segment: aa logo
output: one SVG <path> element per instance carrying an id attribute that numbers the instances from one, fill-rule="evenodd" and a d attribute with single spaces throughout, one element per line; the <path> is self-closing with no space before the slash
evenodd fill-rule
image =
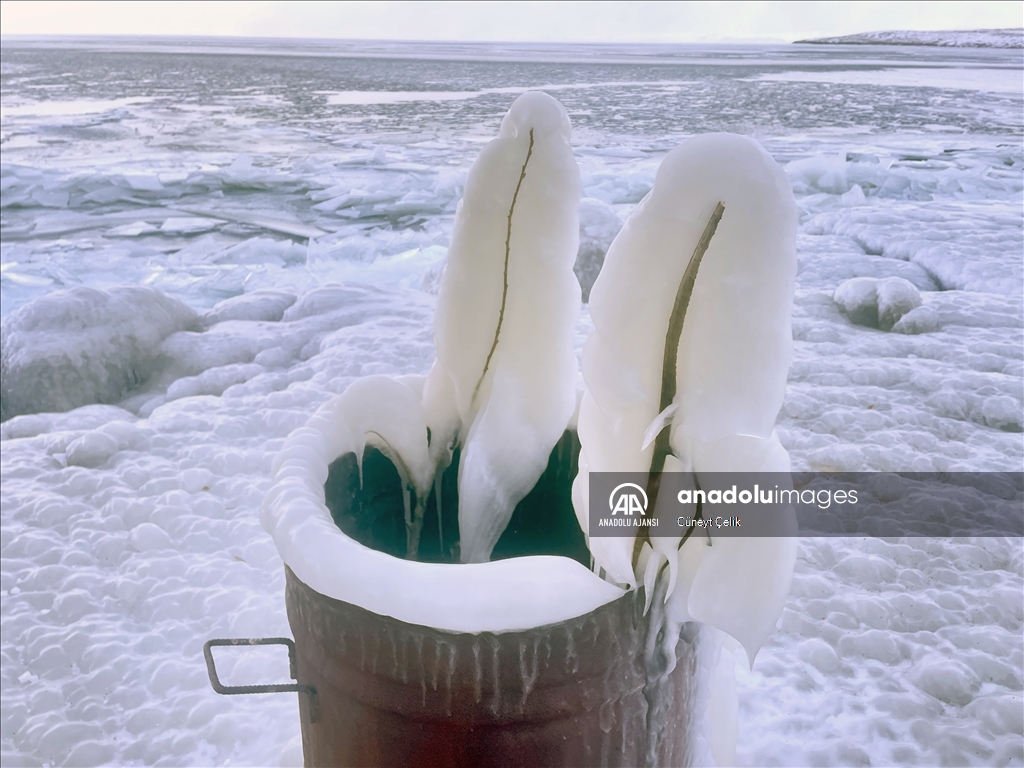
<path id="1" fill-rule="evenodd" d="M 617 486 L 611 493 L 609 497 L 609 506 L 612 516 L 621 513 L 630 517 L 635 513 L 642 515 L 646 514 L 648 503 L 647 495 L 644 489 L 635 483 L 624 483 Z"/>

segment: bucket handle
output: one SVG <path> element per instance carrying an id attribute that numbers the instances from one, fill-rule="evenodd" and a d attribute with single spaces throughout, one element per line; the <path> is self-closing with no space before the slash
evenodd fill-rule
<path id="1" fill-rule="evenodd" d="M 237 686 L 226 686 L 219 680 L 212 651 L 213 647 L 230 646 L 285 645 L 288 649 L 290 678 L 297 681 L 296 647 L 291 638 L 236 638 L 234 639 L 211 639 L 204 644 L 203 651 L 211 684 L 216 693 L 226 695 L 295 692 L 308 694 L 309 700 L 309 715 L 311 724 L 318 721 L 318 706 L 317 693 L 314 686 L 299 683 Z"/>

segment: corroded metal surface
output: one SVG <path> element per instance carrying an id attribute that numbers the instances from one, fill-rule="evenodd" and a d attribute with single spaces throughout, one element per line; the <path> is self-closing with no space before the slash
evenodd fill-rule
<path id="1" fill-rule="evenodd" d="M 675 669 L 659 681 L 648 641 L 655 643 L 650 615 L 644 618 L 642 593 L 633 592 L 578 619 L 521 632 L 462 634 L 407 624 L 313 592 L 287 568 L 286 606 L 298 653 L 298 681 L 316 687 L 320 712 L 316 723 L 310 721 L 307 701 L 300 701 L 304 755 L 307 766 L 597 766 L 684 765 L 689 761 L 690 703 L 693 699 L 696 662 L 694 644 L 679 640 Z"/>

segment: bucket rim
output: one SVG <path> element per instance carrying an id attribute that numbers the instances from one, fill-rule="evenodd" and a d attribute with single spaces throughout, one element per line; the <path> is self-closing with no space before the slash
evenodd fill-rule
<path id="1" fill-rule="evenodd" d="M 343 394 L 325 403 L 303 426 L 290 433 L 276 459 L 273 480 L 260 510 L 261 525 L 271 536 L 284 563 L 302 583 L 322 595 L 410 624 L 456 633 L 509 632 L 556 624 L 588 613 L 623 596 L 628 591 L 606 581 L 573 559 L 557 555 L 531 555 L 481 563 L 427 563 L 407 560 L 374 550 L 352 539 L 336 525 L 326 505 L 324 486 L 330 464 L 349 450 L 339 444 L 335 434 L 348 432 L 344 409 L 339 408 Z"/>

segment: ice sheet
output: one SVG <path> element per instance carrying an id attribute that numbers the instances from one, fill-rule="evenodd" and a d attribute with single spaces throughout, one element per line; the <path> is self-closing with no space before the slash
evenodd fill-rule
<path id="1" fill-rule="evenodd" d="M 898 69 L 858 70 L 795 71 L 766 74 L 756 77 L 760 81 L 812 82 L 890 87 L 934 88 L 985 91 L 994 93 L 1019 94 L 1024 86 L 1024 76 L 1019 68 L 1005 69 L 979 68 L 973 69 L 919 68 L 907 67 Z"/>

